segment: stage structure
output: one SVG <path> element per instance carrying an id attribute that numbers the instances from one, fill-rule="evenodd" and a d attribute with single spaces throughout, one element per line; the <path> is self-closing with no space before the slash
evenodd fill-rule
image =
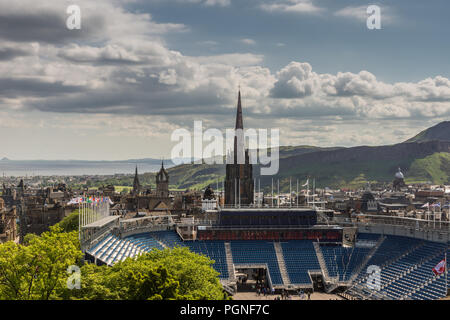
<path id="1" fill-rule="evenodd" d="M 78 204 L 79 216 L 78 215 L 79 225 L 79 238 L 82 250 L 96 242 L 105 232 L 109 232 L 118 224 L 119 216 L 110 216 L 110 206 L 113 202 L 107 197 L 95 197 L 91 196 L 89 197 L 80 197 L 72 199 L 68 204 Z"/>

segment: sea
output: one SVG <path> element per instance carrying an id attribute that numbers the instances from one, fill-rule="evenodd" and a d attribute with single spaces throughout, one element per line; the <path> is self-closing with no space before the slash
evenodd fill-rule
<path id="1" fill-rule="evenodd" d="M 26 177 L 39 176 L 60 176 L 103 175 L 126 174 L 133 174 L 137 165 L 140 174 L 147 172 L 156 172 L 160 169 L 161 164 L 143 162 L 123 161 L 88 161 L 66 160 L 57 161 L 43 160 L 0 160 L 0 176 Z M 169 168 L 174 165 L 167 163 L 164 167 Z"/>

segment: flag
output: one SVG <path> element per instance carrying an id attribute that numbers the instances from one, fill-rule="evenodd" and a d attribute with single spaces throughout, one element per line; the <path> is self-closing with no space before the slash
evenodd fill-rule
<path id="1" fill-rule="evenodd" d="M 427 204 L 425 204 L 420 208 L 429 208 L 429 203 L 425 203 Z"/>
<path id="2" fill-rule="evenodd" d="M 432 270 L 436 276 L 437 275 L 444 273 L 446 268 L 446 260 L 444 259 L 440 261 Z"/>
<path id="3" fill-rule="evenodd" d="M 302 185 L 302 187 L 307 186 L 309 183 L 309 179 L 307 179 L 306 183 Z"/>
<path id="4" fill-rule="evenodd" d="M 436 203 L 431 206 L 433 207 L 439 207 L 442 205 L 440 203 Z"/>

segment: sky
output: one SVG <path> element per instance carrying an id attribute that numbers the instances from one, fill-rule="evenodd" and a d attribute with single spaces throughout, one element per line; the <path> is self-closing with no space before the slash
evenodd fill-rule
<path id="1" fill-rule="evenodd" d="M 63 0 L 0 0 L 0 134 L 2 138 L 0 156 L 12 159 L 56 159 L 115 160 L 145 158 L 169 158 L 175 142 L 170 139 L 175 129 L 185 128 L 193 132 L 194 121 L 202 120 L 204 128 L 226 129 L 234 126 L 238 88 L 241 88 L 245 128 L 280 129 L 280 145 L 348 146 L 392 144 L 402 142 L 426 128 L 450 118 L 450 43 L 448 39 L 450 2 L 444 0 L 422 1 L 404 0 L 371 2 L 343 0 Z M 69 30 L 66 25 L 68 5 L 78 5 L 81 11 L 81 29 Z M 371 4 L 381 8 L 381 29 L 368 30 L 366 9 Z"/>

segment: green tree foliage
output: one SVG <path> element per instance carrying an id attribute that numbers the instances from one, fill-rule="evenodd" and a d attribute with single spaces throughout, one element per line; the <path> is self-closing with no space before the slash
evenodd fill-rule
<path id="1" fill-rule="evenodd" d="M 58 223 L 55 225 L 61 228 L 63 232 L 67 232 L 78 231 L 79 225 L 79 210 L 73 210 L 69 215 L 64 218 Z"/>
<path id="2" fill-rule="evenodd" d="M 176 249 L 154 250 L 135 259 L 129 258 L 110 267 L 104 266 L 86 265 L 81 268 L 82 277 L 81 290 L 69 290 L 64 294 L 66 299 L 85 299 L 94 300 L 98 299 L 143 300 L 181 299 L 196 300 L 200 299 L 219 300 L 227 298 L 218 279 L 218 274 L 211 266 L 212 262 L 209 258 L 192 253 L 186 248 L 174 248 Z"/>
<path id="3" fill-rule="evenodd" d="M 19 300 L 77 299 L 100 300 L 139 300 L 184 299 L 211 299 L 218 300 L 227 298 L 218 279 L 218 274 L 212 267 L 213 261 L 206 257 L 190 252 L 188 248 L 180 248 L 160 250 L 153 250 L 134 259 L 130 258 L 116 264 L 112 267 L 89 264 L 81 265 L 82 253 L 80 249 L 76 231 L 62 232 L 70 229 L 73 224 L 67 223 L 62 226 L 58 225 L 51 227 L 50 231 L 44 233 L 40 236 L 32 235 L 27 235 L 23 245 L 9 242 L 0 245 L 0 299 Z M 67 285 L 70 276 L 67 272 L 68 266 L 77 265 L 81 266 L 81 289 L 69 289 Z"/>
<path id="4" fill-rule="evenodd" d="M 57 299 L 66 286 L 67 276 L 67 268 L 78 263 L 82 255 L 79 246 L 76 232 L 67 233 L 63 233 L 59 227 L 52 227 L 50 231 L 44 233 L 40 236 L 30 237 L 26 240 L 30 241 L 26 246 L 10 242 L 0 245 L 0 299 L 4 299 L 19 300 L 24 299 L 28 300 L 35 299 L 44 300 L 53 299 Z"/>

